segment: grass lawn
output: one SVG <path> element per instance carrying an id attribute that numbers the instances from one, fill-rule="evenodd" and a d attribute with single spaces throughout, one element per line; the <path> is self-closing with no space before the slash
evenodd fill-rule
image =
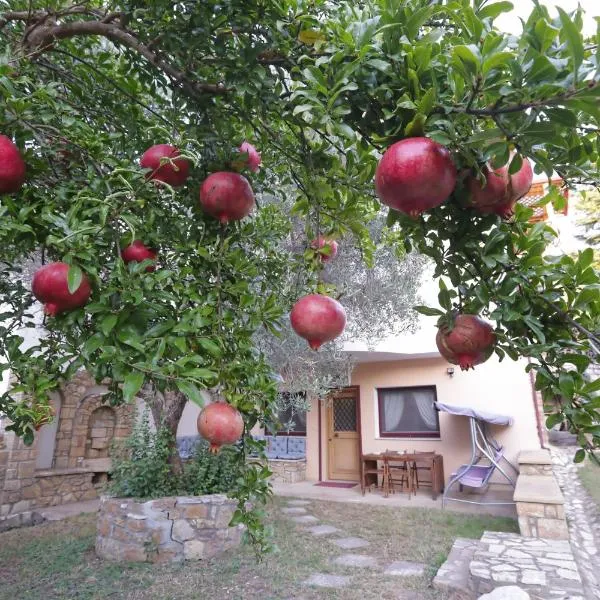
<path id="1" fill-rule="evenodd" d="M 596 503 L 600 509 L 600 466 L 593 462 L 587 459 L 583 466 L 578 471 L 581 480 L 584 486 L 596 502 Z"/>
<path id="2" fill-rule="evenodd" d="M 369 547 L 349 552 L 375 555 L 383 566 L 395 560 L 413 560 L 426 563 L 430 567 L 427 577 L 400 580 L 382 576 L 378 571 L 350 569 L 347 574 L 354 575 L 351 587 L 335 591 L 303 587 L 301 583 L 313 572 L 344 574 L 344 568 L 330 564 L 333 557 L 348 552 L 338 548 L 329 541 L 329 536 L 315 538 L 283 516 L 278 509 L 286 500 L 276 498 L 269 512 L 269 524 L 273 529 L 277 551 L 257 563 L 251 548 L 243 547 L 209 561 L 170 566 L 156 566 L 145 564 L 113 564 L 98 560 L 94 555 L 95 515 L 91 514 L 0 534 L 0 599 L 5 600 L 95 600 L 115 598 L 133 600 L 182 600 L 200 599 L 271 600 L 331 598 L 365 600 L 410 598 L 437 600 L 444 597 L 430 587 L 431 576 L 443 561 L 456 537 L 479 537 L 484 530 L 517 531 L 516 522 L 511 519 L 468 515 L 421 508 L 393 508 L 315 501 L 305 508 L 325 523 L 339 527 L 347 535 L 364 537 L 371 542 Z M 410 590 L 418 590 L 417 595 L 410 595 Z"/>

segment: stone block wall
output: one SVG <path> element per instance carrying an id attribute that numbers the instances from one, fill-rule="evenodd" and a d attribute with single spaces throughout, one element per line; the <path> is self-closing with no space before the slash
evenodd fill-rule
<path id="1" fill-rule="evenodd" d="M 210 558 L 237 546 L 241 543 L 243 529 L 242 525 L 228 527 L 236 507 L 236 502 L 221 494 L 193 497 L 171 497 L 143 502 L 126 499 L 102 497 L 99 509 L 96 548 L 96 554 L 101 558 L 112 561 L 167 562 L 180 562 L 186 560 L 200 560 Z"/>
<path id="2" fill-rule="evenodd" d="M 306 480 L 306 459 L 297 460 L 271 459 L 268 462 L 268 466 L 273 475 L 269 478 L 271 482 L 286 483 L 294 483 Z"/>
<path id="3" fill-rule="evenodd" d="M 523 451 L 519 456 L 519 475 L 514 495 L 518 517 L 519 527 L 522 535 L 528 537 L 563 540 L 569 540 L 568 528 L 565 517 L 563 495 L 553 474 L 551 457 L 547 450 L 540 451 Z"/>

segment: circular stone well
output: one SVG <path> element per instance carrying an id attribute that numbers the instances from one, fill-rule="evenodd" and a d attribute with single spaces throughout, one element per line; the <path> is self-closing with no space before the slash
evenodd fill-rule
<path id="1" fill-rule="evenodd" d="M 243 529 L 242 525 L 232 527 L 228 526 L 236 508 L 236 502 L 220 494 L 192 497 L 168 497 L 142 502 L 131 499 L 101 497 L 97 525 L 96 554 L 101 558 L 112 561 L 177 562 L 187 560 L 200 560 L 213 557 L 226 550 L 240 545 Z"/>

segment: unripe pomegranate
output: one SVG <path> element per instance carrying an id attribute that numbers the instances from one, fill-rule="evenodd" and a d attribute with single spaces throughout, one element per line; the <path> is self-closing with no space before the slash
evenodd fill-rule
<path id="1" fill-rule="evenodd" d="M 517 201 L 529 191 L 533 180 L 533 171 L 529 160 L 525 158 L 521 167 L 517 173 L 509 175 L 509 164 L 494 171 L 488 166 L 485 171 L 486 183 L 484 187 L 473 175 L 467 183 L 470 194 L 470 203 L 477 211 L 483 214 L 495 213 L 504 218 L 509 218 L 514 212 L 514 207 Z"/>
<path id="2" fill-rule="evenodd" d="M 153 249 L 146 247 L 141 240 L 135 240 L 128 246 L 121 251 L 121 256 L 125 263 L 134 262 L 142 262 L 147 259 L 155 261 L 157 257 L 157 252 Z M 147 272 L 151 272 L 155 270 L 155 265 L 148 265 L 145 270 Z"/>
<path id="3" fill-rule="evenodd" d="M 200 203 L 204 211 L 224 223 L 234 220 L 240 220 L 249 215 L 254 205 L 254 194 L 250 185 L 246 178 L 238 173 L 225 171 L 210 174 L 204 181 L 200 190 Z"/>
<path id="4" fill-rule="evenodd" d="M 0 194 L 5 193 L 13 193 L 18 191 L 24 183 L 25 179 L 26 166 L 16 145 L 6 136 L 0 134 Z"/>
<path id="5" fill-rule="evenodd" d="M 244 421 L 239 411 L 228 403 L 224 402 L 214 402 L 204 407 L 197 418 L 197 428 L 200 435 L 210 443 L 210 452 L 217 453 L 222 445 L 233 444 L 242 437 L 244 429 Z"/>
<path id="6" fill-rule="evenodd" d="M 311 242 L 311 248 L 318 250 L 324 249 L 326 252 L 319 252 L 319 257 L 322 262 L 326 262 L 333 258 L 337 255 L 338 249 L 338 245 L 335 240 L 331 240 L 323 236 L 319 236 Z"/>
<path id="7" fill-rule="evenodd" d="M 261 155 L 253 145 L 246 141 L 244 141 L 239 148 L 239 152 L 243 154 L 247 154 L 247 157 L 245 161 L 245 165 L 253 172 L 257 172 L 261 163 Z"/>
<path id="8" fill-rule="evenodd" d="M 453 327 L 451 331 L 446 327 L 440 327 L 436 336 L 436 344 L 443 357 L 450 363 L 459 365 L 462 370 L 467 370 L 486 361 L 492 354 L 496 340 L 492 326 L 478 316 L 469 314 L 460 314 L 455 317 Z"/>
<path id="9" fill-rule="evenodd" d="M 179 150 L 173 146 L 166 144 L 160 144 L 150 147 L 142 156 L 140 162 L 141 168 L 150 169 L 147 178 L 157 181 L 163 182 L 175 187 L 183 185 L 187 179 L 189 174 L 189 162 L 185 159 L 181 158 L 177 158 L 180 154 Z M 172 161 L 167 162 L 161 166 L 161 159 L 168 158 Z"/>
<path id="10" fill-rule="evenodd" d="M 88 279 L 84 272 L 79 288 L 72 294 L 68 291 L 68 277 L 69 265 L 62 262 L 54 262 L 43 266 L 34 273 L 32 284 L 32 292 L 37 299 L 44 304 L 45 313 L 52 316 L 84 306 L 90 298 L 91 288 Z"/>
<path id="11" fill-rule="evenodd" d="M 435 141 L 424 137 L 414 137 L 402 140 L 389 147 L 379 162 L 375 176 L 375 185 L 377 194 L 383 203 L 394 209 L 415 217 L 426 211 L 443 203 L 451 194 L 456 184 L 457 172 L 448 149 Z"/>
<path id="12" fill-rule="evenodd" d="M 331 297 L 319 294 L 312 294 L 303 297 L 295 303 L 290 314 L 290 319 L 292 327 L 297 334 L 308 341 L 311 348 L 316 351 L 321 345 L 338 337 L 344 331 L 346 323 L 346 314 L 342 305 Z"/>

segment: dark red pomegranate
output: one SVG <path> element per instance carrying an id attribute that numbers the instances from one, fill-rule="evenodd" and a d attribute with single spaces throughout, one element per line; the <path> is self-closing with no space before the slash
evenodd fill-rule
<path id="1" fill-rule="evenodd" d="M 414 137 L 402 140 L 389 147 L 379 162 L 375 176 L 375 185 L 377 194 L 383 203 L 394 209 L 415 217 L 426 211 L 443 203 L 451 194 L 456 184 L 457 172 L 448 149 L 433 140 L 423 137 Z"/>
<path id="2" fill-rule="evenodd" d="M 149 248 L 140 240 L 135 240 L 128 246 L 121 251 L 121 256 L 125 263 L 134 262 L 141 262 L 148 259 L 149 260 L 155 261 L 157 257 L 157 252 L 153 249 Z M 151 272 L 155 270 L 155 265 L 150 265 L 144 270 L 147 272 Z"/>
<path id="3" fill-rule="evenodd" d="M 467 370 L 486 361 L 492 354 L 496 340 L 492 326 L 478 316 L 469 314 L 460 314 L 455 317 L 453 327 L 451 331 L 446 327 L 440 327 L 436 336 L 436 344 L 443 357 L 451 363 L 459 365 L 462 370 Z"/>
<path id="4" fill-rule="evenodd" d="M 68 291 L 68 277 L 69 265 L 62 262 L 54 262 L 43 266 L 34 273 L 32 284 L 32 292 L 37 299 L 44 304 L 44 309 L 47 314 L 52 316 L 84 306 L 90 297 L 91 289 L 88 279 L 84 272 L 79 288 L 72 294 Z"/>
<path id="5" fill-rule="evenodd" d="M 250 185 L 246 178 L 238 173 L 226 171 L 220 171 L 212 174 L 205 179 L 200 190 L 200 203 L 204 211 L 224 223 L 234 220 L 240 220 L 249 215 L 254 205 L 254 194 Z"/>
<path id="6" fill-rule="evenodd" d="M 244 166 L 248 167 L 249 170 L 253 172 L 257 172 L 261 163 L 261 155 L 253 145 L 246 141 L 244 141 L 239 148 L 239 152 L 248 156 L 244 159 Z"/>
<path id="7" fill-rule="evenodd" d="M 6 136 L 0 134 L 0 194 L 5 193 L 13 193 L 18 191 L 24 183 L 25 179 L 26 166 L 16 145 Z"/>
<path id="8" fill-rule="evenodd" d="M 479 212 L 485 214 L 495 213 L 504 218 L 508 218 L 513 215 L 516 202 L 529 191 L 533 180 L 533 171 L 529 160 L 525 158 L 521 167 L 517 173 L 510 175 L 508 164 L 498 170 L 493 170 L 487 165 L 485 174 L 486 182 L 484 187 L 473 175 L 468 181 L 468 187 L 470 194 L 470 204 Z"/>
<path id="9" fill-rule="evenodd" d="M 150 169 L 147 178 L 157 181 L 163 182 L 175 187 L 183 185 L 187 179 L 189 174 L 189 162 L 185 159 L 181 158 L 177 158 L 180 154 L 179 150 L 173 146 L 166 144 L 160 144 L 150 147 L 142 156 L 140 162 L 141 168 Z M 172 161 L 166 163 L 161 166 L 161 159 L 168 158 Z"/>
<path id="10" fill-rule="evenodd" d="M 228 403 L 224 402 L 214 402 L 204 407 L 197 419 L 197 428 L 200 435 L 210 443 L 210 452 L 217 453 L 222 445 L 233 444 L 242 437 L 244 429 L 244 421 L 239 411 Z"/>
<path id="11" fill-rule="evenodd" d="M 321 345 L 338 337 L 344 330 L 346 323 L 346 314 L 342 305 L 331 297 L 319 294 L 312 294 L 303 297 L 295 303 L 290 314 L 290 319 L 292 327 L 297 334 L 308 341 L 311 348 L 316 351 Z"/>
<path id="12" fill-rule="evenodd" d="M 338 245 L 336 241 L 327 238 L 323 236 L 319 236 L 311 242 L 311 248 L 318 250 L 324 250 L 323 252 L 319 252 L 319 257 L 322 262 L 326 262 L 332 259 L 337 255 L 338 249 Z"/>

